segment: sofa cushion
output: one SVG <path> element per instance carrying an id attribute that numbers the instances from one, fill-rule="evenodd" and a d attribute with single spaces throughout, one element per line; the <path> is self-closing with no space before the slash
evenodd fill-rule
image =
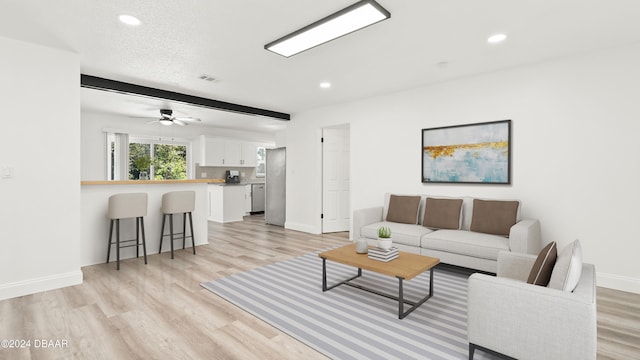
<path id="1" fill-rule="evenodd" d="M 469 230 L 483 233 L 508 236 L 510 229 L 517 221 L 517 213 L 519 205 L 519 201 L 509 201 L 487 200 L 474 199 L 471 226 Z"/>
<path id="2" fill-rule="evenodd" d="M 461 223 L 461 214 L 463 199 L 429 198 L 426 198 L 424 216 L 422 225 L 434 229 L 460 229 Z"/>
<path id="3" fill-rule="evenodd" d="M 429 229 L 419 225 L 397 223 L 395 222 L 379 222 L 367 225 L 361 228 L 361 236 L 372 239 L 377 239 L 378 235 L 377 229 L 382 226 L 388 226 L 392 232 L 391 237 L 393 243 L 413 246 L 418 247 L 420 246 L 422 236 L 433 231 Z"/>
<path id="4" fill-rule="evenodd" d="M 442 229 L 426 234 L 422 236 L 421 244 L 421 248 L 443 251 L 463 255 L 493 260 L 497 260 L 499 251 L 509 251 L 509 243 L 507 238 L 500 236 L 463 230 L 450 230 Z"/>
<path id="5" fill-rule="evenodd" d="M 562 249 L 558 256 L 549 282 L 548 287 L 555 289 L 572 292 L 576 287 L 581 276 L 582 266 L 582 260 L 581 247 L 579 241 L 576 240 L 571 243 Z"/>
<path id="6" fill-rule="evenodd" d="M 542 286 L 547 286 L 550 280 L 554 265 L 555 265 L 557 256 L 557 248 L 555 242 L 551 242 L 542 249 L 535 261 L 528 278 L 527 283 Z"/>
<path id="7" fill-rule="evenodd" d="M 421 196 L 408 196 L 390 195 L 389 204 L 386 221 L 410 224 L 417 224 L 419 207 Z"/>

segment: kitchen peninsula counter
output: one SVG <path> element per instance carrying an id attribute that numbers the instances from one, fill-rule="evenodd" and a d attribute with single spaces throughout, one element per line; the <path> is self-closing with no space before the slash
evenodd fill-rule
<path id="1" fill-rule="evenodd" d="M 150 184 L 154 185 L 161 184 L 180 184 L 203 183 L 207 184 L 212 183 L 225 183 L 224 179 L 186 179 L 184 180 L 128 180 L 86 181 L 81 181 L 81 185 L 146 185 Z"/>
<path id="2" fill-rule="evenodd" d="M 108 206 L 108 199 L 111 195 L 123 193 L 138 193 L 143 192 L 148 194 L 147 216 L 144 217 L 147 255 L 157 254 L 160 242 L 162 219 L 161 205 L 163 194 L 172 191 L 196 191 L 195 209 L 193 213 L 193 222 L 195 242 L 196 246 L 208 243 L 208 228 L 207 221 L 209 213 L 208 195 L 208 185 L 225 181 L 221 179 L 197 179 L 193 180 L 136 180 L 114 181 L 81 181 L 81 254 L 81 267 L 106 262 L 109 229 Z M 134 219 L 123 219 L 121 223 L 121 239 L 128 239 L 135 238 L 135 224 Z M 121 260 L 135 257 L 135 247 L 121 249 Z M 182 232 L 182 215 L 174 216 L 174 226 L 175 232 Z M 169 236 L 163 240 L 163 252 L 170 251 Z M 174 249 L 182 249 L 182 241 L 177 239 L 174 243 Z M 154 257 L 150 257 L 147 266 L 154 266 Z M 187 247 L 191 247 L 191 242 L 188 238 L 186 242 Z M 191 261 L 187 256 L 183 261 Z M 165 233 L 169 232 L 167 223 Z M 181 257 L 176 257 L 176 261 L 180 261 Z M 126 269 L 126 261 L 122 266 Z M 112 255 L 116 254 L 113 247 Z M 192 256 L 189 248 L 187 253 Z"/>

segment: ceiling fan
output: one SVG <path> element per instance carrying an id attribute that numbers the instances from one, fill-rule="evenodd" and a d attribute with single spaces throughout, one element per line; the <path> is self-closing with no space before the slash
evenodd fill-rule
<path id="1" fill-rule="evenodd" d="M 160 113 L 161 117 L 158 119 L 148 122 L 148 124 L 157 123 L 164 125 L 171 125 L 176 124 L 181 126 L 185 126 L 189 122 L 200 122 L 201 120 L 197 118 L 185 117 L 174 117 L 172 109 L 160 109 Z"/>

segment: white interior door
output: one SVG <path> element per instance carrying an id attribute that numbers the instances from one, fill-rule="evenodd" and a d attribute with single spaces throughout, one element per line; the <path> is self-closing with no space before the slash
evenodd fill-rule
<path id="1" fill-rule="evenodd" d="M 323 130 L 323 201 L 322 233 L 334 232 L 349 231 L 350 221 L 350 159 L 350 146 L 349 139 L 350 135 L 349 128 L 327 128 Z"/>

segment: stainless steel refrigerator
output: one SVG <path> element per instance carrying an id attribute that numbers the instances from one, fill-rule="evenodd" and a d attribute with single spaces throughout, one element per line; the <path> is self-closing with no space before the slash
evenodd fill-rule
<path id="1" fill-rule="evenodd" d="M 286 148 L 283 147 L 279 148 L 266 150 L 265 200 L 265 223 L 284 227 L 285 221 L 286 168 Z"/>

